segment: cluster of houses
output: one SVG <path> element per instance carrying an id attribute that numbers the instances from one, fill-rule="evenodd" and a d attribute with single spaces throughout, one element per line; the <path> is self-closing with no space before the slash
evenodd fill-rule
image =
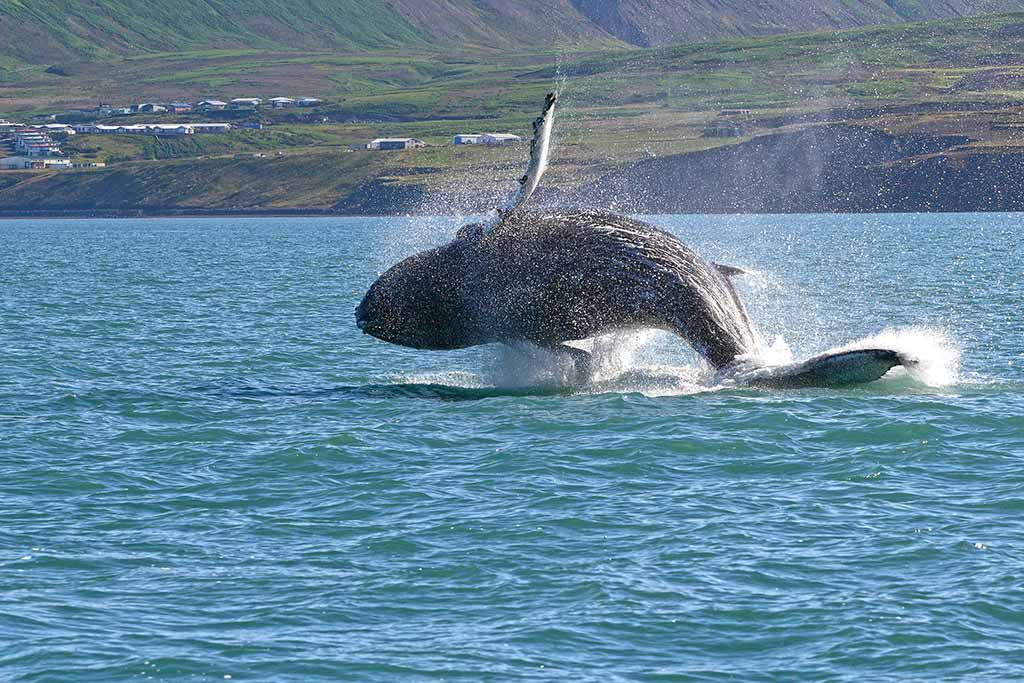
<path id="1" fill-rule="evenodd" d="M 92 123 L 75 124 L 67 123 L 41 123 L 30 125 L 0 119 L 0 136 L 6 135 L 9 147 L 14 154 L 0 158 L 0 170 L 87 167 L 104 166 L 102 162 L 71 163 L 54 137 L 62 138 L 82 134 L 115 135 L 143 135 L 164 138 L 173 138 L 201 134 L 226 133 L 236 128 L 263 129 L 261 122 L 235 122 L 146 123 L 111 125 Z M 170 112 L 183 113 L 193 111 L 193 104 L 174 102 L 166 104 L 149 103 L 123 108 L 102 104 L 93 109 L 71 111 L 72 118 L 89 116 L 103 118 L 125 114 Z M 265 102 L 259 98 L 237 98 L 228 102 L 209 100 L 198 103 L 196 108 L 206 111 L 224 109 L 244 110 L 257 108 Z M 322 103 L 321 99 L 307 98 L 282 98 L 267 99 L 266 104 L 276 108 L 295 106 L 311 107 Z M 55 116 L 46 116 L 44 120 L 52 120 Z"/>
<path id="2" fill-rule="evenodd" d="M 14 134 L 13 148 L 16 153 L 28 157 L 44 157 L 61 155 L 62 151 L 59 145 L 45 130 L 33 129 L 24 129 Z"/>
<path id="3" fill-rule="evenodd" d="M 52 136 L 61 137 L 84 134 L 105 135 L 144 135 L 165 138 L 174 138 L 200 134 L 226 133 L 235 128 L 263 128 L 261 123 L 194 122 L 182 123 L 145 123 L 114 125 L 94 123 L 43 123 L 29 126 L 0 120 L 0 133 L 12 135 L 14 156 L 0 157 L 0 169 L 66 168 L 104 166 L 101 162 L 74 163 L 63 157 L 63 152 Z M 293 107 L 312 107 L 322 104 L 322 100 L 310 97 L 293 98 L 276 97 L 265 100 L 255 97 L 240 97 L 225 102 L 216 99 L 204 100 L 194 104 L 185 102 L 146 103 L 125 107 L 116 107 L 102 103 L 92 109 L 80 109 L 69 112 L 71 119 L 89 117 L 101 119 L 123 115 L 143 113 L 187 113 L 195 111 L 251 111 L 263 106 L 279 109 Z M 457 134 L 452 139 L 452 145 L 477 145 L 498 146 L 523 142 L 521 136 L 501 133 Z M 366 144 L 364 148 L 372 150 L 405 150 L 425 147 L 425 142 L 415 138 L 377 138 Z M 52 121 L 54 116 L 44 117 Z"/>
<path id="4" fill-rule="evenodd" d="M 0 134 L 10 134 L 10 147 L 15 154 L 0 158 L 0 170 L 88 167 L 105 166 L 103 162 L 92 162 L 72 163 L 68 158 L 62 158 L 64 153 L 60 145 L 52 136 L 64 137 L 80 134 L 130 135 L 146 135 L 158 137 L 181 137 L 189 135 L 208 133 L 226 133 L 234 127 L 229 123 L 211 122 L 180 124 L 164 124 L 158 123 L 123 125 L 79 124 L 81 125 L 49 124 L 30 126 L 0 120 Z"/>
<path id="5" fill-rule="evenodd" d="M 0 157 L 0 170 L 44 169 L 49 168 L 71 168 L 75 166 L 95 166 L 104 164 L 96 162 L 88 162 L 81 164 L 74 164 L 68 159 L 62 157 L 63 151 L 58 143 L 52 138 L 48 126 L 29 127 L 0 120 L 0 133 L 13 134 L 8 142 L 15 155 Z"/>
<path id="6" fill-rule="evenodd" d="M 64 115 L 70 119 L 93 118 L 100 119 L 118 116 L 159 113 L 185 114 L 197 111 L 203 112 L 232 110 L 237 111 L 255 110 L 265 105 L 278 109 L 294 107 L 311 107 L 318 106 L 324 102 L 318 98 L 308 97 L 293 98 L 285 97 L 276 97 L 265 100 L 257 97 L 240 97 L 225 101 L 214 99 L 205 100 L 195 103 L 181 101 L 162 103 L 149 102 L 132 105 L 128 107 L 119 107 L 104 103 L 90 109 L 72 109 Z M 50 115 L 42 118 L 53 120 L 58 115 Z"/>
<path id="7" fill-rule="evenodd" d="M 121 125 L 85 124 L 69 124 L 57 123 L 34 125 L 29 126 L 0 120 L 0 134 L 14 134 L 16 140 L 27 139 L 32 135 L 54 136 L 69 136 L 77 134 L 136 134 L 162 136 L 178 136 L 202 133 L 225 133 L 235 128 L 249 128 L 262 129 L 262 123 L 246 123 L 234 124 L 223 122 L 161 123 L 127 124 Z M 59 153 L 58 149 L 53 153 Z"/>
<path id="8" fill-rule="evenodd" d="M 227 133 L 234 127 L 230 123 L 208 122 L 201 123 L 173 124 L 162 124 L 158 123 L 123 125 L 111 125 L 89 124 L 70 126 L 70 134 L 135 135 L 147 135 L 159 137 L 180 137 L 197 134 L 210 133 Z"/>
<path id="9" fill-rule="evenodd" d="M 454 136 L 452 142 L 455 146 L 468 145 L 481 145 L 496 146 L 520 143 L 523 139 L 515 134 L 488 133 L 486 134 L 459 134 Z M 377 138 L 364 145 L 367 150 L 400 150 L 421 148 L 425 146 L 424 142 L 415 138 Z"/>
<path id="10" fill-rule="evenodd" d="M 307 97 L 295 98 L 283 97 L 275 97 L 265 100 L 255 97 L 233 98 L 226 102 L 218 100 L 204 100 L 196 104 L 196 109 L 203 111 L 236 110 L 253 110 L 265 105 L 278 109 L 297 107 L 312 107 L 322 105 L 322 99 Z"/>

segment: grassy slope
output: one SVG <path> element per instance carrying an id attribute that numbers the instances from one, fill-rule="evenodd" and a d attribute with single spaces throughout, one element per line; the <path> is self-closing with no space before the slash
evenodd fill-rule
<path id="1" fill-rule="evenodd" d="M 986 12 L 1024 10 L 1024 0 L 944 0 L 940 3 L 917 0 L 694 0 L 654 3 L 649 0 L 360 0 L 48 0 L 6 0 L 0 4 L 0 56 L 34 64 L 60 64 L 155 52 L 233 48 L 351 50 L 434 46 L 445 50 L 454 44 L 535 49 L 562 43 L 622 40 L 641 45 L 702 41 L 717 38 L 786 33 L 796 30 L 845 29 L 858 26 L 916 20 L 954 18 Z"/>
<path id="2" fill-rule="evenodd" d="M 0 6 L 0 52 L 24 62 L 46 64 L 161 51 L 237 47 L 277 49 L 319 47 L 370 49 L 423 44 L 425 35 L 392 10 L 384 0 L 289 0 L 286 4 L 272 0 L 150 0 L 142 3 L 125 0 L 8 0 Z"/>
<path id="3" fill-rule="evenodd" d="M 301 55 L 240 50 L 148 55 L 124 60 L 80 80 L 43 74 L 24 81 L 19 91 L 45 98 L 52 89 L 71 99 L 88 82 L 89 98 L 115 86 L 138 94 L 223 91 L 269 93 L 270 88 L 287 87 L 327 96 L 332 102 L 321 111 L 336 122 L 325 126 L 280 125 L 261 133 L 237 133 L 178 142 L 82 137 L 70 145 L 80 156 L 138 162 L 107 171 L 60 175 L 0 191 L 0 207 L 40 201 L 43 205 L 113 196 L 94 192 L 103 178 L 117 174 L 125 188 L 124 197 L 157 205 L 165 198 L 187 206 L 330 206 L 371 178 L 444 190 L 490 187 L 512 177 L 524 150 L 456 150 L 443 146 L 454 132 L 508 129 L 525 135 L 542 93 L 561 81 L 563 94 L 556 161 L 549 182 L 571 185 L 600 174 L 618 163 L 736 142 L 702 137 L 702 128 L 722 107 L 754 108 L 762 132 L 778 129 L 787 118 L 801 113 L 902 105 L 912 111 L 873 119 L 870 123 L 893 130 L 968 133 L 979 148 L 997 149 L 1018 145 L 1019 104 L 1024 101 L 1024 15 L 1004 15 L 967 20 L 715 42 L 700 45 L 644 50 L 604 50 L 561 59 L 554 55 L 389 53 L 355 56 L 321 53 Z M 348 153 L 345 147 L 377 135 L 417 136 L 438 147 L 407 155 Z M 240 162 L 231 155 L 243 150 L 286 151 L 281 159 Z M 976 109 L 970 113 L 944 114 L 912 108 L 937 104 Z M 136 193 L 126 179 L 175 189 Z M 207 182 L 181 183 L 178 176 L 208 175 Z M 164 163 L 144 160 L 198 157 L 203 161 Z"/>
<path id="4" fill-rule="evenodd" d="M 81 64 L 68 76 L 38 73 L 23 76 L 17 84 L 0 85 L 0 113 L 15 114 L 61 105 L 81 104 L 123 93 L 121 101 L 251 93 L 308 92 L 339 102 L 339 118 L 391 119 L 428 118 L 487 118 L 531 108 L 537 93 L 559 78 L 568 78 L 580 105 L 599 107 L 652 104 L 669 108 L 708 109 L 737 105 L 787 108 L 827 97 L 864 101 L 956 97 L 943 90 L 971 70 L 1000 66 L 1012 71 L 1021 63 L 1024 19 L 1020 14 L 975 19 L 739 40 L 648 50 L 611 50 L 565 58 L 552 54 L 409 53 L 380 52 L 357 56 L 317 52 L 304 54 L 243 50 L 154 54 L 101 64 Z"/>

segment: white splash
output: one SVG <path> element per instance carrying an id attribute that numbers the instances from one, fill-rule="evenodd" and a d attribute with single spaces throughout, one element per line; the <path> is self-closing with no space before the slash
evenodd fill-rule
<path id="1" fill-rule="evenodd" d="M 675 351 L 685 351 L 685 343 L 672 335 L 651 330 L 611 333 L 572 345 L 592 354 L 592 374 L 588 382 L 579 376 L 574 362 L 570 356 L 526 344 L 495 347 L 491 360 L 479 373 L 465 372 L 432 373 L 403 378 L 410 384 L 428 383 L 470 389 L 556 389 L 585 394 L 616 393 L 637 393 L 652 397 L 686 395 L 736 389 L 743 384 L 722 379 L 706 364 L 695 357 L 685 359 L 676 355 Z M 832 353 L 871 348 L 892 349 L 911 362 L 907 368 L 895 368 L 887 377 L 909 376 L 916 383 L 935 388 L 955 385 L 960 378 L 960 352 L 955 339 L 943 331 L 926 327 L 889 328 L 824 352 Z M 784 336 L 778 335 L 759 352 L 742 358 L 751 368 L 782 365 L 797 361 Z M 673 364 L 672 359 L 688 364 Z"/>
<path id="2" fill-rule="evenodd" d="M 758 351 L 738 357 L 736 362 L 753 367 L 780 365 L 791 363 L 795 360 L 793 353 L 786 339 L 781 335 L 776 335 L 771 343 L 763 346 Z"/>
<path id="3" fill-rule="evenodd" d="M 575 393 L 638 393 L 650 396 L 683 395 L 716 390 L 706 382 L 710 371 L 702 362 L 682 366 L 666 364 L 655 341 L 663 334 L 654 330 L 619 331 L 571 344 L 591 354 L 591 376 L 588 381 L 581 378 L 570 356 L 526 344 L 497 347 L 493 365 L 484 371 L 485 381 L 499 387 L 511 388 L 556 386 L 569 389 Z"/>

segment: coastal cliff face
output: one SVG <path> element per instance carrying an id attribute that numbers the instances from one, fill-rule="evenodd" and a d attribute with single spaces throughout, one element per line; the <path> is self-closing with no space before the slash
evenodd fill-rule
<path id="1" fill-rule="evenodd" d="M 763 136 L 741 144 L 700 152 L 645 160 L 612 173 L 574 194 L 573 203 L 604 206 L 622 213 L 731 213 L 994 211 L 1024 211 L 1024 151 L 985 153 L 966 146 L 966 136 L 891 135 L 870 127 L 840 124 L 812 127 L 801 131 Z"/>

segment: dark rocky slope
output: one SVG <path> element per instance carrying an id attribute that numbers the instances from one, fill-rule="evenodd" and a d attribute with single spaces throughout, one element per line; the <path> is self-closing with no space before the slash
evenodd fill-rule
<path id="1" fill-rule="evenodd" d="M 969 141 L 960 136 L 893 136 L 872 128 L 842 124 L 816 126 L 798 132 L 769 135 L 738 145 L 696 153 L 646 160 L 617 171 L 574 195 L 571 202 L 591 206 L 603 206 L 630 213 L 819 212 L 1024 211 L 1024 152 L 1003 151 L 988 153 L 960 147 Z"/>

